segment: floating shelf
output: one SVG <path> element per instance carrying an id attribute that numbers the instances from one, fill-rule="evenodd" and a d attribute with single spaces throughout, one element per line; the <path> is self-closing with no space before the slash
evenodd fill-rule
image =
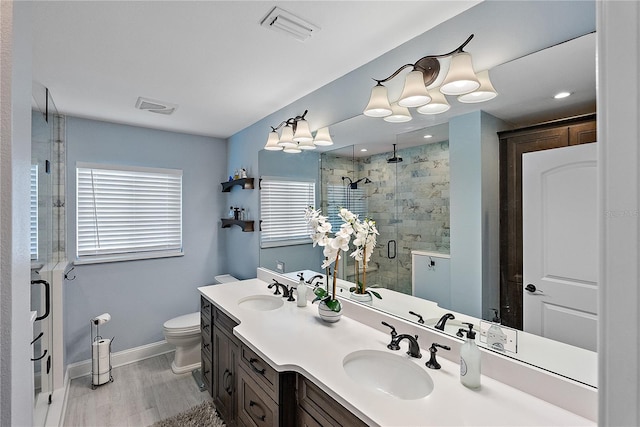
<path id="1" fill-rule="evenodd" d="M 242 189 L 254 189 L 253 183 L 254 185 L 254 178 L 241 178 L 234 180 L 230 181 L 221 183 L 222 187 L 222 192 L 230 192 L 233 186 L 238 185 L 242 187 Z"/>
<path id="2" fill-rule="evenodd" d="M 249 221 L 245 220 L 239 220 L 223 218 L 222 221 L 222 228 L 228 228 L 232 226 L 233 225 L 237 225 L 242 228 L 243 232 L 253 232 L 254 230 L 254 221 L 252 220 Z"/>

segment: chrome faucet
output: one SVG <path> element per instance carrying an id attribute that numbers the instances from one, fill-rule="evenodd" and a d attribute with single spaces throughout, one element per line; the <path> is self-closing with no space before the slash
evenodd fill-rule
<path id="1" fill-rule="evenodd" d="M 434 327 L 439 330 L 444 331 L 445 325 L 448 319 L 455 319 L 454 315 L 450 313 L 447 313 L 441 317 Z"/>
<path id="2" fill-rule="evenodd" d="M 393 326 L 383 321 L 382 324 L 390 328 L 391 328 L 391 342 L 386 346 L 391 350 L 399 350 L 400 348 L 399 343 L 406 338 L 409 342 L 409 348 L 407 352 L 408 355 L 415 358 L 422 358 L 418 342 L 418 335 L 413 336 L 406 334 L 398 334 Z"/>

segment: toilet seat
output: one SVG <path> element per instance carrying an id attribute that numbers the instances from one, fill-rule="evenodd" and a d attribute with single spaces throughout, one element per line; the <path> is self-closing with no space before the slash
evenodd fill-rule
<path id="1" fill-rule="evenodd" d="M 197 312 L 192 313 L 176 317 L 165 322 L 163 326 L 165 333 L 172 334 L 181 334 L 200 333 L 200 314 L 201 313 Z"/>

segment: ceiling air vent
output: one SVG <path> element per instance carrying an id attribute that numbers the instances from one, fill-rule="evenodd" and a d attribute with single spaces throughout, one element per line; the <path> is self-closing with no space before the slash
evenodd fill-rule
<path id="1" fill-rule="evenodd" d="M 178 105 L 156 100 L 154 100 L 147 98 L 139 97 L 136 103 L 135 107 L 139 109 L 160 114 L 170 115 L 177 109 Z"/>
<path id="2" fill-rule="evenodd" d="M 288 12 L 278 7 L 274 7 L 271 11 L 261 22 L 261 26 L 274 30 L 282 32 L 300 41 L 304 41 L 310 37 L 315 32 L 319 31 L 320 28 L 311 23 Z"/>

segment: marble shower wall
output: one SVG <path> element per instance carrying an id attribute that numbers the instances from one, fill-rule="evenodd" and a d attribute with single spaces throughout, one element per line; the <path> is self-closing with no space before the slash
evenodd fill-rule
<path id="1" fill-rule="evenodd" d="M 368 184 L 359 184 L 359 188 L 367 190 L 368 216 L 376 221 L 379 232 L 378 243 L 367 270 L 367 285 L 375 285 L 411 294 L 411 250 L 422 250 L 449 254 L 450 247 L 449 204 L 450 175 L 449 168 L 449 141 L 445 141 L 397 150 L 397 155 L 403 158 L 403 163 L 387 164 L 387 159 L 393 156 L 391 152 L 358 159 L 354 162 L 352 158 L 323 157 L 322 184 L 341 184 L 341 176 L 349 176 L 356 180 L 367 176 L 372 182 Z M 396 240 L 396 256 L 391 260 L 388 255 L 389 240 Z M 353 280 L 353 267 L 346 266 L 347 279 Z M 353 168 L 357 171 L 353 177 Z"/>

